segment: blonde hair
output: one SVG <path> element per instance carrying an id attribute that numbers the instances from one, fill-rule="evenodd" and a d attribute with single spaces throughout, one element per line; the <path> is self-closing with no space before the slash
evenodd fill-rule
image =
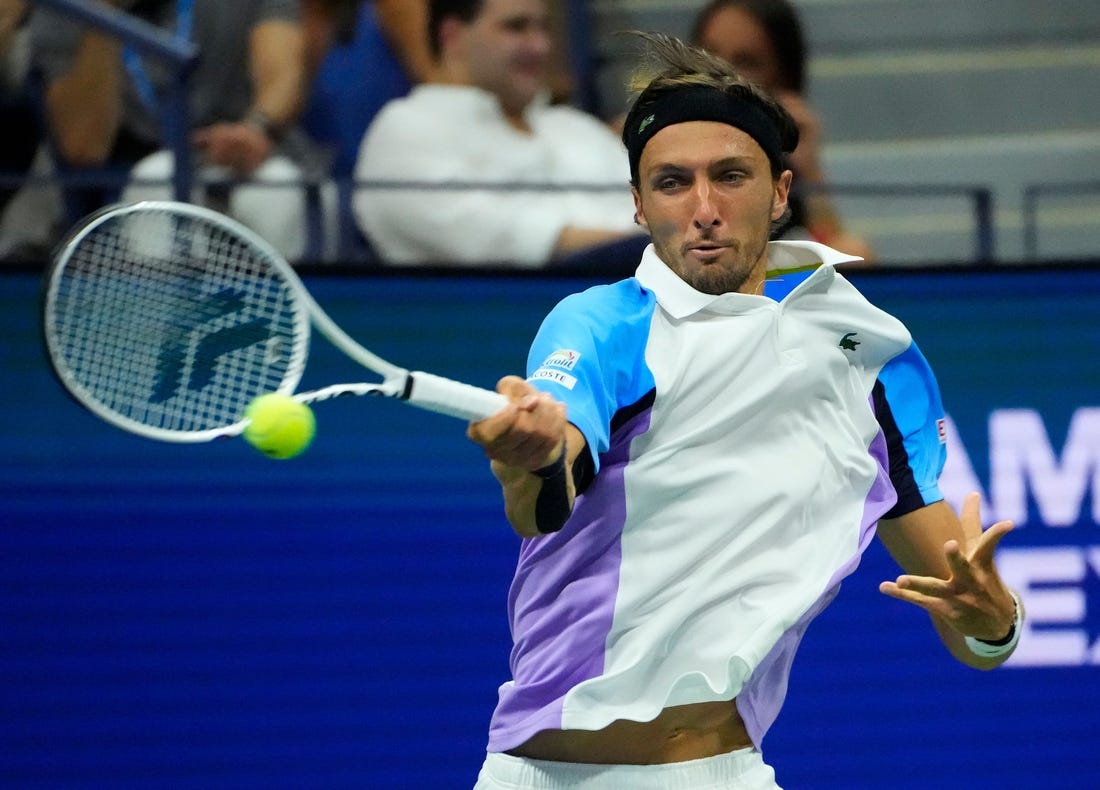
<path id="1" fill-rule="evenodd" d="M 728 62 L 667 34 L 637 31 L 632 31 L 626 34 L 638 38 L 641 43 L 638 63 L 630 74 L 627 89 L 636 97 L 653 84 L 669 88 L 690 85 L 702 85 L 721 89 L 737 84 L 748 84 Z"/>

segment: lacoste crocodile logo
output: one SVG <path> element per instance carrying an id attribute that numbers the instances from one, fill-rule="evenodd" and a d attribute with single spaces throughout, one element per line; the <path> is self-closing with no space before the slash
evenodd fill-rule
<path id="1" fill-rule="evenodd" d="M 856 332 L 849 332 L 840 339 L 839 348 L 846 351 L 855 351 L 857 346 L 860 345 L 861 341 L 855 340 Z"/>

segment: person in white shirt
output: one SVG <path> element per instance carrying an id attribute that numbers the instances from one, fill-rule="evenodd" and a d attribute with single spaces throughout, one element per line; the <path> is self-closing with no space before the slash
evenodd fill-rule
<path id="1" fill-rule="evenodd" d="M 363 139 L 356 165 L 353 210 L 357 224 L 384 263 L 403 265 L 430 264 L 472 265 L 501 264 L 535 268 L 595 247 L 636 239 L 640 250 L 644 237 L 635 223 L 626 153 L 620 140 L 602 121 L 573 107 L 549 104 L 547 85 L 552 48 L 549 16 L 545 0 L 431 0 L 429 24 L 430 45 L 438 60 L 438 78 L 414 89 L 409 96 L 389 102 L 372 123 Z"/>

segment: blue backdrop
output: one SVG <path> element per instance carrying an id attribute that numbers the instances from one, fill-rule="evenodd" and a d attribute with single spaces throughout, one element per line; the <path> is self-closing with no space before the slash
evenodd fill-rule
<path id="1" fill-rule="evenodd" d="M 0 523 L 0 786 L 27 788 L 315 787 L 462 788 L 473 785 L 498 684 L 508 677 L 505 596 L 518 543 L 501 516 L 499 490 L 460 422 L 383 401 L 352 399 L 318 405 L 319 434 L 308 454 L 289 463 L 266 460 L 236 440 L 194 447 L 156 444 L 103 425 L 71 402 L 48 373 L 38 334 L 36 274 L 0 274 Z M 879 595 L 876 584 L 897 571 L 877 544 L 807 636 L 793 673 L 787 706 L 764 746 L 784 788 L 1095 788 L 1100 780 L 1094 741 L 1100 726 L 1100 558 L 1096 509 L 1100 498 L 1100 271 L 967 271 L 852 274 L 865 293 L 907 322 L 938 372 L 955 431 L 945 488 L 953 500 L 975 486 L 985 495 L 989 516 L 1014 516 L 1021 526 L 1002 543 L 1002 566 L 1033 614 L 1017 659 L 991 674 L 967 670 L 947 657 L 920 612 Z M 588 282 L 558 278 L 462 277 L 425 279 L 312 275 L 307 285 L 338 322 L 372 349 L 398 362 L 491 387 L 501 374 L 522 371 L 528 341 L 550 305 Z M 315 385 L 362 378 L 354 366 L 318 339 L 304 384 Z"/>

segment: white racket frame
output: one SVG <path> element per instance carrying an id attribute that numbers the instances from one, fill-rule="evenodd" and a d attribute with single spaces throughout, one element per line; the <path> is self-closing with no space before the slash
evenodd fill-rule
<path id="1" fill-rule="evenodd" d="M 184 443 L 198 443 L 241 434 L 250 422 L 243 418 L 230 425 L 202 430 L 186 431 L 149 425 L 120 413 L 103 403 L 78 380 L 66 360 L 56 327 L 55 308 L 62 273 L 71 256 L 83 239 L 104 223 L 128 215 L 143 213 L 189 217 L 218 225 L 258 251 L 290 289 L 295 309 L 295 336 L 297 340 L 288 369 L 276 391 L 290 395 L 300 402 L 311 403 L 347 395 L 375 395 L 394 398 L 424 409 L 470 421 L 476 421 L 494 415 L 507 404 L 507 399 L 499 393 L 421 371 L 410 371 L 385 360 L 355 341 L 320 307 L 291 266 L 272 245 L 241 223 L 207 207 L 174 201 L 144 201 L 109 207 L 86 219 L 61 246 L 48 273 L 44 294 L 43 326 L 47 350 L 55 371 L 65 387 L 85 408 L 108 423 L 127 431 L 161 441 Z M 294 392 L 304 371 L 309 349 L 311 324 L 329 341 L 354 361 L 382 377 L 382 382 L 336 384 L 303 393 Z"/>

